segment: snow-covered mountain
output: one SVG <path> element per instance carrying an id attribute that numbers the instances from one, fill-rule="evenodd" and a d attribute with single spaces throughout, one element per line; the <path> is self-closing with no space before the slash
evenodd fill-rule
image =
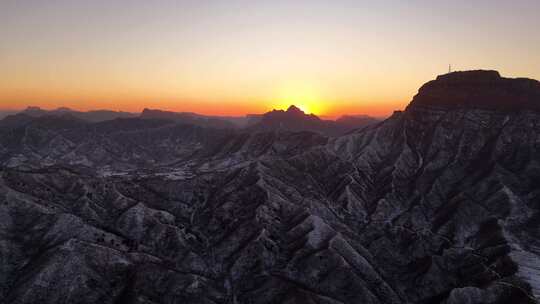
<path id="1" fill-rule="evenodd" d="M 5 303 L 456 303 L 536 303 L 540 295 L 540 93 L 540 83 L 527 79 L 507 79 L 492 71 L 471 71 L 446 74 L 423 86 L 407 108 L 378 123 L 371 124 L 341 136 L 329 136 L 302 128 L 308 123 L 318 124 L 320 120 L 291 109 L 267 115 L 247 129 L 216 128 L 157 118 L 126 118 L 93 123 L 70 116 L 14 116 L 0 122 L 0 294 Z M 283 116 L 296 115 L 303 123 L 284 127 Z"/>

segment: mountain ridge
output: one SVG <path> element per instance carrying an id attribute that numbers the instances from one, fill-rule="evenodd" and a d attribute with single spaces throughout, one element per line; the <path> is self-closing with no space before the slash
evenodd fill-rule
<path id="1" fill-rule="evenodd" d="M 162 120 L 184 124 L 190 124 L 204 127 L 242 130 L 247 132 L 268 131 L 307 131 L 316 132 L 328 136 L 336 136 L 377 122 L 380 120 L 366 115 L 344 116 L 339 118 L 335 121 L 321 119 L 312 113 L 308 115 L 292 104 L 287 111 L 281 110 L 273 110 L 263 114 L 249 114 L 244 117 L 222 116 L 210 116 L 189 112 L 176 112 L 145 108 L 140 114 L 102 110 L 85 112 L 75 111 L 68 108 L 60 108 L 48 111 L 37 107 L 30 107 L 18 113 L 8 115 L 4 121 L 0 121 L 0 125 L 9 126 L 19 125 L 30 122 L 33 118 L 70 116 L 91 123 L 97 123 L 119 119 L 139 119 Z"/>

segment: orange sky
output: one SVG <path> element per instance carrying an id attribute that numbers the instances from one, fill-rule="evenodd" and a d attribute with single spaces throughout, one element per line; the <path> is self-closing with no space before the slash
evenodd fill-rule
<path id="1" fill-rule="evenodd" d="M 528 0 L 507 1 L 491 0 L 439 2 L 418 0 L 407 2 L 394 0 L 377 3 L 358 1 L 243 1 L 239 0 L 206 2 L 161 0 L 152 2 L 137 0 L 126 2 L 65 0 L 49 1 L 7 1 L 0 2 L 0 38 L 0 109 L 20 109 L 30 105 L 52 108 L 65 106 L 80 110 L 107 109 L 137 112 L 146 107 L 218 115 L 239 115 L 262 112 L 295 104 L 309 112 L 334 117 L 343 114 L 369 114 L 382 117 L 405 107 L 422 84 L 446 72 L 448 63 L 452 63 L 455 69 L 498 69 L 503 76 L 540 78 L 540 41 L 538 37 L 540 1 Z"/>

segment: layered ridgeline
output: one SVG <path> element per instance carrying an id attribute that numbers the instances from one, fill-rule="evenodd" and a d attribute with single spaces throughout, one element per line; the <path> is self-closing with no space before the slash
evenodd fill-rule
<path id="1" fill-rule="evenodd" d="M 526 79 L 506 79 L 488 70 L 446 74 L 423 86 L 405 111 L 396 113 L 388 119 L 336 138 L 302 130 L 286 132 L 276 113 L 279 128 L 258 129 L 253 132 L 214 128 L 153 118 L 120 119 L 92 124 L 67 116 L 2 121 L 0 136 L 0 299 L 8 303 L 536 303 L 540 294 L 540 150 L 539 82 Z"/>
<path id="2" fill-rule="evenodd" d="M 78 120 L 82 123 L 99 125 L 104 122 L 128 120 L 159 120 L 171 123 L 197 126 L 216 129 L 234 129 L 238 131 L 249 132 L 290 131 L 308 131 L 317 133 L 327 136 L 338 136 L 363 127 L 379 122 L 380 119 L 364 115 L 345 115 L 335 120 L 325 120 L 314 115 L 305 113 L 292 104 L 286 111 L 280 110 L 273 110 L 264 114 L 250 114 L 243 116 L 211 116 L 188 112 L 176 112 L 145 108 L 140 114 L 103 110 L 90 111 L 86 112 L 72 110 L 68 108 L 60 108 L 52 110 L 45 110 L 38 107 L 29 107 L 22 111 L 0 111 L 0 127 L 7 127 L 20 126 L 44 119 L 66 119 Z"/>

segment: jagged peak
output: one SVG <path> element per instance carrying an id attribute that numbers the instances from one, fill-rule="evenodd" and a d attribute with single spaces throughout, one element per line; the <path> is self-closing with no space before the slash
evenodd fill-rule
<path id="1" fill-rule="evenodd" d="M 301 109 L 294 105 L 290 105 L 287 110 L 288 113 L 298 113 L 305 114 L 305 112 L 301 110 Z"/>
<path id="2" fill-rule="evenodd" d="M 298 107 L 294 105 L 290 105 L 286 110 L 278 110 L 274 109 L 271 111 L 264 114 L 262 118 L 271 119 L 287 119 L 316 120 L 320 120 L 320 118 L 313 114 L 307 114 Z"/>

